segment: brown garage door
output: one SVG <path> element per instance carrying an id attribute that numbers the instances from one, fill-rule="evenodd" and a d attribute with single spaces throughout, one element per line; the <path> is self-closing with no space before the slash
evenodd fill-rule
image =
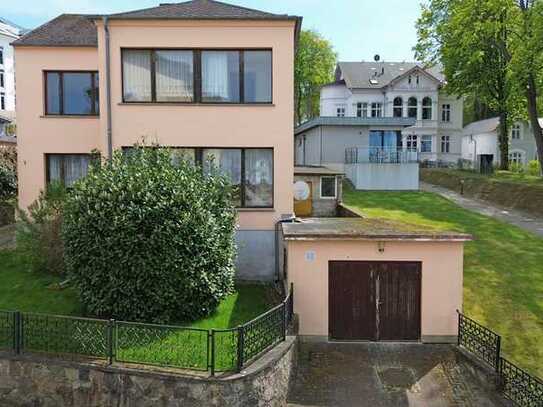
<path id="1" fill-rule="evenodd" d="M 420 300 L 421 278 L 421 264 L 417 262 L 374 262 L 352 261 L 330 261 L 329 266 L 329 334 L 332 339 L 345 340 L 416 340 L 420 338 Z"/>

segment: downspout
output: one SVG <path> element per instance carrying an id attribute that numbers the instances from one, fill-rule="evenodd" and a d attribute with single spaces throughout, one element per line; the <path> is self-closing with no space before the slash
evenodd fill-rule
<path id="1" fill-rule="evenodd" d="M 274 247 L 275 251 L 275 267 L 276 281 L 275 279 L 276 284 L 281 282 L 283 276 L 280 275 L 281 270 L 280 269 L 280 260 L 279 256 L 281 255 L 280 248 L 279 240 L 281 236 L 281 223 L 290 223 L 295 221 L 295 215 L 286 215 L 288 216 L 283 215 L 283 218 L 276 221 L 275 226 L 275 243 Z M 285 266 L 283 264 L 283 269 Z"/>
<path id="2" fill-rule="evenodd" d="M 110 65 L 110 36 L 108 24 L 108 17 L 104 15 L 103 19 L 105 38 L 105 55 L 106 61 L 105 65 L 106 85 L 106 95 L 107 117 L 106 131 L 107 139 L 107 144 L 108 158 L 111 159 L 113 154 L 112 131 L 112 125 L 111 102 L 111 88 Z"/>

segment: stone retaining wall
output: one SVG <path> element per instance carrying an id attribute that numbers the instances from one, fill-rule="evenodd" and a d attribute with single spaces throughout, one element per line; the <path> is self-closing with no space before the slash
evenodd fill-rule
<path id="1" fill-rule="evenodd" d="M 75 406 L 79 407 L 92 406 L 114 406 L 118 407 L 147 406 L 285 406 L 290 381 L 296 358 L 296 337 L 287 337 L 286 341 L 280 344 L 260 358 L 241 373 L 213 378 L 183 374 L 178 371 L 124 366 L 107 366 L 98 364 L 70 362 L 56 359 L 41 359 L 34 356 L 22 355 L 0 354 L 0 406 L 38 406 L 42 407 L 57 406 Z"/>

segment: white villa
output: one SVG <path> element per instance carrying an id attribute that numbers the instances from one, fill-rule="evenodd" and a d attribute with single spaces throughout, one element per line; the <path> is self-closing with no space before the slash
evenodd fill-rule
<path id="1" fill-rule="evenodd" d="M 426 68 L 415 62 L 341 62 L 337 65 L 335 82 L 322 87 L 320 97 L 320 116 L 301 125 L 295 131 L 295 165 L 323 165 L 345 172 L 358 189 L 418 189 L 418 162 L 425 161 L 443 165 L 456 164 L 461 155 L 461 148 L 463 117 L 463 99 L 445 94 L 442 90 L 445 80 L 438 68 Z"/>
<path id="2" fill-rule="evenodd" d="M 15 119 L 15 89 L 14 66 L 13 48 L 10 44 L 21 36 L 24 31 L 22 28 L 0 17 L 0 136 L 2 136 L 4 131 L 4 125 Z"/>
<path id="3" fill-rule="evenodd" d="M 462 143 L 462 158 L 470 167 L 480 170 L 482 166 L 497 166 L 500 162 L 500 156 L 498 134 L 500 121 L 498 117 L 482 120 L 471 123 L 464 128 Z M 528 121 L 517 121 L 511 127 L 509 134 L 509 160 L 524 166 L 531 160 L 537 160 L 537 149 L 531 126 Z M 539 122 L 543 126 L 543 118 L 539 118 Z"/>

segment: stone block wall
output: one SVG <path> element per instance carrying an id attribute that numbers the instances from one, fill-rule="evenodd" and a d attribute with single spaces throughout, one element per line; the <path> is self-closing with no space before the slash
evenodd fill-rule
<path id="1" fill-rule="evenodd" d="M 18 356 L 7 354 L 0 354 L 0 406 L 28 406 L 51 407 L 63 406 L 67 407 L 106 406 L 127 407 L 166 406 L 170 407 L 181 406 L 285 406 L 293 368 L 296 361 L 296 337 L 287 337 L 287 340 L 274 348 L 239 374 L 226 375 L 213 378 L 193 375 L 182 374 L 173 370 L 160 370 L 141 367 L 137 368 L 124 366 L 106 366 L 98 364 L 70 362 L 56 359 L 44 359 L 26 355 Z"/>

